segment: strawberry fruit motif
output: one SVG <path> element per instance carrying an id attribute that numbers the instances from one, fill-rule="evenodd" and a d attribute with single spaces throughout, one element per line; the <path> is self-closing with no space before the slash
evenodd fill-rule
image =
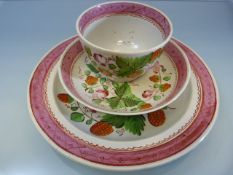
<path id="1" fill-rule="evenodd" d="M 151 125 L 155 126 L 156 127 L 163 125 L 166 119 L 166 118 L 165 114 L 163 110 L 157 110 L 159 111 L 155 111 L 148 114 L 148 119 Z"/>
<path id="2" fill-rule="evenodd" d="M 112 133 L 113 132 L 113 128 L 112 125 L 106 122 L 98 122 L 96 123 L 90 128 L 90 132 L 95 135 L 98 136 L 106 136 Z"/>
<path id="3" fill-rule="evenodd" d="M 86 80 L 84 81 L 89 85 L 94 85 L 98 82 L 98 78 L 97 78 L 93 76 L 87 76 Z"/>

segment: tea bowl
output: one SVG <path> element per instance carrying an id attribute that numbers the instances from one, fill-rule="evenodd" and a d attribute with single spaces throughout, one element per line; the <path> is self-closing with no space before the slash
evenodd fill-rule
<path id="1" fill-rule="evenodd" d="M 172 36 L 173 30 L 172 24 L 169 18 L 164 13 L 157 9 L 148 5 L 132 2 L 125 2 L 119 1 L 117 2 L 109 2 L 93 6 L 82 13 L 77 20 L 76 25 L 76 29 L 81 41 L 81 43 L 84 49 L 92 63 L 99 71 L 110 79 L 117 82 L 126 82 L 134 80 L 141 76 L 152 67 L 156 59 L 161 55 L 163 48 L 168 42 Z"/>

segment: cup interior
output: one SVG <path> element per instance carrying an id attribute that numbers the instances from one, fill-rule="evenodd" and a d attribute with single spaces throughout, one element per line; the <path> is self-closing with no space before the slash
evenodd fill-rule
<path id="1" fill-rule="evenodd" d="M 109 50 L 114 51 L 127 52 L 144 51 L 156 47 L 166 41 L 170 36 L 172 32 L 170 20 L 161 12 L 154 8 L 141 4 L 130 2 L 112 2 L 114 3 L 109 3 L 98 5 L 89 9 L 83 13 L 80 17 L 77 22 L 77 29 L 79 34 L 88 42 L 98 47 Z"/>

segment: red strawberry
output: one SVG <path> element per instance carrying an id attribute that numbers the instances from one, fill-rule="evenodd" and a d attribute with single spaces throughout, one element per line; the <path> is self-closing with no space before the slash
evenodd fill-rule
<path id="1" fill-rule="evenodd" d="M 159 110 L 152 112 L 148 114 L 148 119 L 151 125 L 155 126 L 156 127 L 163 125 L 166 119 L 166 118 L 165 114 L 163 110 Z"/>
<path id="2" fill-rule="evenodd" d="M 113 132 L 113 128 L 112 127 L 109 123 L 103 122 L 98 122 L 94 124 L 90 129 L 91 133 L 98 136 L 106 136 L 112 133 Z"/>

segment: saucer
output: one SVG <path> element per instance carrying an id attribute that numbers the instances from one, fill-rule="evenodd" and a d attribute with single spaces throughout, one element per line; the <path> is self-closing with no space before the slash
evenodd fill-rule
<path id="1" fill-rule="evenodd" d="M 62 55 L 59 70 L 59 77 L 66 91 L 77 101 L 85 106 L 100 112 L 117 115 L 136 115 L 143 114 L 155 111 L 164 107 L 176 100 L 180 96 L 187 86 L 190 76 L 190 67 L 188 59 L 184 53 L 174 41 L 170 41 L 165 47 L 160 57 L 155 60 L 155 65 L 151 64 L 147 69 L 147 72 L 141 77 L 131 82 L 119 83 L 112 81 L 105 76 L 105 72 L 97 70 L 95 67 L 95 62 L 91 62 L 87 55 L 83 50 L 79 38 L 77 38 L 64 52 Z"/>
<path id="2" fill-rule="evenodd" d="M 103 134 L 110 131 L 109 125 L 105 125 L 109 120 L 103 122 L 90 131 L 90 127 L 95 125 L 95 120 L 91 122 L 87 116 L 82 115 L 77 106 L 71 106 L 72 103 L 78 104 L 61 88 L 56 88 L 59 82 L 56 73 L 56 68 L 60 56 L 67 46 L 77 38 L 75 37 L 65 41 L 58 45 L 43 57 L 41 61 L 35 69 L 30 80 L 28 95 L 28 107 L 33 121 L 35 125 L 44 138 L 57 150 L 64 155 L 73 160 L 93 167 L 110 170 L 122 171 L 143 169 L 164 164 L 176 159 L 190 151 L 200 143 L 209 132 L 215 122 L 217 114 L 219 100 L 217 88 L 214 78 L 207 66 L 198 55 L 185 45 L 178 41 L 176 41 L 186 53 L 191 63 L 194 74 L 192 74 L 190 82 L 185 92 L 176 102 L 159 112 L 154 112 L 159 120 L 154 119 L 149 122 L 149 117 L 144 116 L 145 119 L 145 128 L 140 135 L 134 134 L 128 129 L 120 136 L 116 129 L 121 129 L 120 125 L 117 121 L 112 127 L 113 131 L 110 135 L 100 136 L 97 134 Z M 198 95 L 196 103 L 198 107 L 195 107 L 195 114 L 193 119 L 190 124 L 179 133 L 162 143 L 158 144 L 160 140 L 150 147 L 142 144 L 140 149 L 133 149 L 132 145 L 129 150 L 122 147 L 118 150 L 119 147 L 105 147 L 103 144 L 99 145 L 94 141 L 100 139 L 103 141 L 108 141 L 114 143 L 123 142 L 127 144 L 141 138 L 145 141 L 146 137 L 142 135 L 148 131 L 157 130 L 159 135 L 165 133 L 169 128 L 159 131 L 159 129 L 169 124 L 169 119 L 175 118 L 176 122 L 171 122 L 170 129 L 174 126 L 188 114 L 193 108 L 185 108 L 178 104 L 178 100 L 184 98 L 181 103 L 188 98 L 187 106 L 192 103 L 194 94 Z M 68 123 L 73 126 L 76 132 L 85 133 L 91 137 L 95 138 L 92 142 L 82 139 L 66 125 Z M 173 112 L 178 115 L 177 111 L 182 111 L 182 109 L 187 111 L 181 114 L 180 119 L 176 119 L 177 115 L 172 115 Z M 102 119 L 102 117 L 93 116 L 93 120 Z M 67 121 L 62 123 L 62 118 L 59 113 L 63 114 L 63 119 Z M 88 114 L 90 117 L 92 113 L 98 113 L 93 110 Z M 104 131 L 98 129 L 101 125 Z M 87 126 L 86 130 L 80 126 Z M 195 89 L 200 93 L 194 93 Z M 127 141 L 130 135 L 131 140 Z M 82 111 L 86 108 L 82 106 Z M 152 129 L 146 127 L 150 125 Z M 148 134 L 148 139 L 152 136 Z M 52 104 L 53 99 L 56 103 Z M 142 122 L 144 119 L 140 118 Z M 74 111 L 75 114 L 71 115 Z M 134 137 L 138 138 L 132 139 Z"/>
<path id="3" fill-rule="evenodd" d="M 124 116 L 102 113 L 96 111 L 84 106 L 72 98 L 64 89 L 57 74 L 59 64 L 55 63 L 54 67 L 49 71 L 44 85 L 45 91 L 45 102 L 53 118 L 62 129 L 70 135 L 70 136 L 96 146 L 96 147 L 120 151 L 128 151 L 143 150 L 163 144 L 179 135 L 180 134 L 191 125 L 197 115 L 197 113 L 200 108 L 202 96 L 202 91 L 198 77 L 193 72 L 191 77 L 190 82 L 182 95 L 174 102 L 168 106 L 157 111 L 142 115 Z"/>

